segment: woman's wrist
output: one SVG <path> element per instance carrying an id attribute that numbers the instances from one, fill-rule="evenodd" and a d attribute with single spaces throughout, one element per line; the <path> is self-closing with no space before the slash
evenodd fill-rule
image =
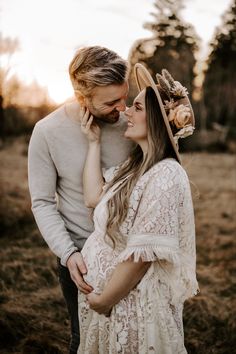
<path id="1" fill-rule="evenodd" d="M 102 292 L 99 297 L 99 305 L 102 306 L 106 306 L 108 308 L 112 308 L 115 304 L 114 299 L 113 299 Z"/>
<path id="2" fill-rule="evenodd" d="M 100 147 L 100 139 L 96 140 L 89 140 L 89 147 Z"/>

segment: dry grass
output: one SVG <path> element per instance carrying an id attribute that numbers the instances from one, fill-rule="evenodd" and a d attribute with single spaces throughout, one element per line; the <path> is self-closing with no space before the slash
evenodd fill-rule
<path id="1" fill-rule="evenodd" d="M 1 170 L 0 215 L 0 225 L 1 229 L 0 248 L 1 265 L 0 270 L 0 298 L 1 306 L 0 329 L 0 353 L 4 354 L 13 353 L 41 354 L 46 353 L 66 353 L 69 335 L 69 328 L 66 308 L 58 284 L 56 270 L 56 262 L 55 258 L 48 249 L 38 232 L 31 215 L 27 182 L 27 139 L 20 138 L 10 144 L 0 151 Z M 221 354 L 234 353 L 236 340 L 235 291 L 235 281 L 234 274 L 235 270 L 236 188 L 236 160 L 234 155 L 201 153 L 184 155 L 184 164 L 192 181 L 197 186 L 192 188 L 195 196 L 197 190 L 200 196 L 194 198 L 197 236 L 197 263 L 198 277 L 201 293 L 186 303 L 184 313 L 185 335 L 185 342 L 189 353 L 207 354 L 214 353 Z"/>
<path id="2" fill-rule="evenodd" d="M 234 155 L 220 154 L 211 154 L 204 153 L 200 154 L 185 155 L 184 160 L 190 179 L 197 186 L 193 186 L 193 194 L 196 195 L 196 190 L 200 195 L 194 199 L 197 241 L 197 272 L 201 293 L 186 304 L 184 314 L 186 342 L 189 353 L 223 353 L 234 353 L 236 326 L 235 296 L 236 282 L 235 275 L 236 263 L 235 259 L 236 203 L 236 159 Z"/>

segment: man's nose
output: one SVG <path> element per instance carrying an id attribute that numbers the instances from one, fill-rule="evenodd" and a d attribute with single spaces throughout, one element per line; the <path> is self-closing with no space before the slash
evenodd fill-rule
<path id="1" fill-rule="evenodd" d="M 126 102 L 124 98 L 123 100 L 122 100 L 117 104 L 116 109 L 120 112 L 121 111 L 125 111 L 126 109 Z"/>

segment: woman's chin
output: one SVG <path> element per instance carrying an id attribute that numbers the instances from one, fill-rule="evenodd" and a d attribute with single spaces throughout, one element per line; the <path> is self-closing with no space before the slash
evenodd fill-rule
<path id="1" fill-rule="evenodd" d="M 135 136 L 134 137 L 134 133 L 133 135 L 129 130 L 129 127 L 124 133 L 124 138 L 128 139 L 136 143 L 137 143 L 137 140 Z"/>
<path id="2" fill-rule="evenodd" d="M 128 139 L 132 139 L 132 138 L 128 130 L 128 128 L 124 133 L 124 137 Z"/>

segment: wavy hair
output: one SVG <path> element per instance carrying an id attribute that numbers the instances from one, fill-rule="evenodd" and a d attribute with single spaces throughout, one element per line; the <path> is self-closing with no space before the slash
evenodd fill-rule
<path id="1" fill-rule="evenodd" d="M 113 84 L 121 85 L 127 80 L 128 74 L 128 62 L 123 59 L 115 52 L 104 47 L 96 46 L 87 46 L 79 49 L 76 53 L 69 66 L 69 71 L 70 77 L 75 93 L 79 92 L 88 97 L 91 97 L 93 89 L 97 86 L 105 86 Z"/>

